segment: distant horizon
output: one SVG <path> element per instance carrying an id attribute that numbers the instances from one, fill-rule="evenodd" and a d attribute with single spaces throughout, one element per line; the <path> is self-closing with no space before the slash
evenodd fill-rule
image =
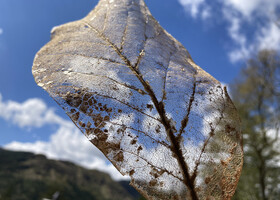
<path id="1" fill-rule="evenodd" d="M 118 182 L 123 181 L 130 181 L 130 177 L 128 177 L 120 179 L 115 179 L 115 177 L 111 177 L 113 176 L 109 173 L 99 169 L 93 168 L 89 168 L 78 163 L 73 162 L 75 161 L 70 161 L 69 159 L 65 159 L 65 160 L 60 158 L 58 159 L 54 158 L 50 158 L 46 155 L 41 153 L 38 153 L 26 150 L 22 150 L 14 149 L 16 150 L 10 149 L 8 149 L 4 147 L 0 146 L 0 150 L 8 151 L 17 153 L 26 153 L 44 157 L 48 160 L 55 161 L 59 161 L 73 164 L 80 167 L 85 169 L 88 170 L 93 170 L 101 172 L 109 175 L 112 179 L 113 180 Z"/>

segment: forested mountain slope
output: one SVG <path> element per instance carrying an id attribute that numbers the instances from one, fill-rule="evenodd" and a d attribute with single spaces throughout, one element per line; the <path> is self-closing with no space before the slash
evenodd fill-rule
<path id="1" fill-rule="evenodd" d="M 48 198 L 51 199 L 54 193 L 59 192 L 60 194 L 58 200 L 74 200 L 78 199 L 85 200 L 131 200 L 139 198 L 138 193 L 133 188 L 129 186 L 127 182 L 115 182 L 108 174 L 98 171 L 85 169 L 69 162 L 52 160 L 47 159 L 44 155 L 36 155 L 32 153 L 22 152 L 16 152 L 0 149 L 0 200 L 40 200 L 44 198 Z"/>

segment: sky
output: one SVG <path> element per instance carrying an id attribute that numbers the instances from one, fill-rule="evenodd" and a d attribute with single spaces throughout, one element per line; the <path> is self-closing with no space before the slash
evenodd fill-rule
<path id="1" fill-rule="evenodd" d="M 32 63 L 36 52 L 49 41 L 52 27 L 84 17 L 97 4 L 97 0 L 0 0 L 0 147 L 12 150 L 29 151 L 46 155 L 49 158 L 73 161 L 78 164 L 91 169 L 98 169 L 109 173 L 116 180 L 125 179 L 106 159 L 82 134 L 44 90 L 37 86 L 31 72 Z M 195 63 L 224 84 L 229 84 L 237 77 L 240 70 L 246 66 L 246 60 L 256 55 L 257 52 L 263 49 L 274 49 L 280 52 L 280 0 L 265 1 L 261 0 L 173 0 L 145 0 L 152 14 L 169 33 L 184 45 L 191 55 Z"/>

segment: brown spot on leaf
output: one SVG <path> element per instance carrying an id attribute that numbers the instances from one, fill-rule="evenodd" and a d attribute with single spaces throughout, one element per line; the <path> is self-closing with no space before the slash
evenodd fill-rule
<path id="1" fill-rule="evenodd" d="M 227 133 L 228 133 L 232 132 L 236 130 L 233 126 L 232 128 L 228 123 L 225 127 L 226 134 Z"/>
<path id="2" fill-rule="evenodd" d="M 97 138 L 99 142 L 105 142 L 107 140 L 108 136 L 108 135 L 104 133 L 99 129 L 93 129 L 93 131 Z"/>
<path id="3" fill-rule="evenodd" d="M 209 132 L 210 137 L 213 137 L 215 134 L 214 128 L 212 126 L 211 129 L 210 134 Z"/>
<path id="4" fill-rule="evenodd" d="M 132 145 L 136 144 L 138 142 L 136 141 L 138 140 L 134 139 L 129 143 Z"/>
<path id="5" fill-rule="evenodd" d="M 131 176 L 135 173 L 135 170 L 131 170 L 129 173 L 130 177 Z"/>
<path id="6" fill-rule="evenodd" d="M 153 108 L 153 105 L 149 104 L 146 105 L 146 107 L 151 110 L 149 111 L 151 112 Z"/>
<path id="7" fill-rule="evenodd" d="M 110 152 L 112 151 L 119 150 L 120 146 L 119 144 L 118 144 L 107 142 L 108 135 L 101 131 L 97 131 L 96 136 L 96 138 L 95 138 L 90 141 L 95 145 L 106 155 Z"/>
<path id="8" fill-rule="evenodd" d="M 223 166 L 225 166 L 229 163 L 226 161 L 222 160 L 220 161 Z"/>
<path id="9" fill-rule="evenodd" d="M 88 122 L 87 124 L 87 128 L 90 128 L 92 124 L 90 123 L 92 122 Z"/>
<path id="10" fill-rule="evenodd" d="M 120 143 L 111 143 L 111 149 L 115 150 L 119 150 L 120 148 Z"/>
<path id="11" fill-rule="evenodd" d="M 85 126 L 85 122 L 84 124 L 81 120 L 79 123 L 79 125 L 83 128 L 85 128 L 86 124 Z"/>
<path id="12" fill-rule="evenodd" d="M 117 133 L 120 134 L 122 133 L 123 135 L 125 133 L 126 127 L 122 127 L 122 128 L 117 129 Z"/>
<path id="13" fill-rule="evenodd" d="M 83 98 L 83 101 L 88 101 L 91 96 L 90 93 L 86 93 Z"/>
<path id="14" fill-rule="evenodd" d="M 79 117 L 80 117 L 80 113 L 78 112 L 77 112 L 71 116 L 72 120 L 74 121 L 78 121 Z"/>
<path id="15" fill-rule="evenodd" d="M 112 90 L 118 91 L 119 89 L 117 86 L 113 85 L 112 88 Z"/>
<path id="16" fill-rule="evenodd" d="M 155 129 L 156 133 L 160 133 L 160 126 L 158 124 Z"/>
<path id="17" fill-rule="evenodd" d="M 89 128 L 87 129 L 86 130 L 86 134 L 89 135 L 93 133 L 94 132 L 94 128 Z"/>
<path id="18" fill-rule="evenodd" d="M 94 128 L 94 134 L 96 134 L 97 135 L 102 133 L 102 131 L 100 129 L 96 128 L 95 130 Z"/>
<path id="19" fill-rule="evenodd" d="M 74 97 L 69 94 L 66 98 L 65 100 L 70 106 L 74 107 L 78 107 L 82 102 L 81 97 L 79 96 Z"/>
<path id="20" fill-rule="evenodd" d="M 164 186 L 164 182 L 162 180 L 160 183 L 160 187 L 163 187 Z"/>
<path id="21" fill-rule="evenodd" d="M 79 111 L 80 109 L 83 113 L 87 113 L 88 106 L 84 103 L 80 106 Z"/>
<path id="22" fill-rule="evenodd" d="M 94 123 L 95 127 L 99 127 L 100 125 L 103 121 L 103 116 L 102 118 L 101 114 L 99 114 L 94 117 L 93 118 Z"/>
<path id="23" fill-rule="evenodd" d="M 202 191 L 201 187 L 197 187 L 194 189 L 198 192 Z"/>
<path id="24" fill-rule="evenodd" d="M 103 120 L 99 126 L 99 128 L 104 128 L 106 124 Z"/>
<path id="25" fill-rule="evenodd" d="M 120 151 L 114 156 L 114 160 L 118 162 L 123 162 L 124 156 L 122 151 Z"/>
<path id="26" fill-rule="evenodd" d="M 160 176 L 164 173 L 164 170 L 153 169 L 150 173 L 154 178 L 158 178 Z"/>
<path id="27" fill-rule="evenodd" d="M 137 150 L 137 151 L 139 155 L 139 152 L 143 150 L 143 147 L 141 146 L 139 146 Z"/>
<path id="28" fill-rule="evenodd" d="M 90 107 L 88 114 L 91 115 L 92 115 L 93 111 Z"/>
<path id="29" fill-rule="evenodd" d="M 153 187 L 154 186 L 157 184 L 157 180 L 155 179 L 154 179 L 149 182 L 149 186 Z"/>
<path id="30" fill-rule="evenodd" d="M 211 180 L 211 178 L 210 177 L 206 177 L 204 181 L 206 183 L 204 184 L 209 184 Z"/>
<path id="31" fill-rule="evenodd" d="M 93 104 L 93 102 L 91 98 L 88 102 L 88 103 L 91 107 Z"/>
<path id="32" fill-rule="evenodd" d="M 229 152 L 231 152 L 229 153 L 233 155 L 235 152 L 237 147 L 237 143 L 235 143 L 232 148 L 231 148 Z"/>

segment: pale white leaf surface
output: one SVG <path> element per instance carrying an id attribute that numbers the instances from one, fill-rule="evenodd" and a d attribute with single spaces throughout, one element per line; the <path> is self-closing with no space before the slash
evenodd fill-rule
<path id="1" fill-rule="evenodd" d="M 94 145 L 98 147 L 122 174 L 128 174 L 131 178 L 131 184 L 148 199 L 177 199 L 185 200 L 208 199 L 230 199 L 234 193 L 241 172 L 243 157 L 241 141 L 240 122 L 235 108 L 227 93 L 226 89 L 221 87 L 220 83 L 193 62 L 187 50 L 175 39 L 163 29 L 151 14 L 143 0 L 100 0 L 97 6 L 83 19 L 56 27 L 52 31 L 52 40 L 37 53 L 32 70 L 37 84 L 45 89 L 66 112 L 73 121 Z"/>

